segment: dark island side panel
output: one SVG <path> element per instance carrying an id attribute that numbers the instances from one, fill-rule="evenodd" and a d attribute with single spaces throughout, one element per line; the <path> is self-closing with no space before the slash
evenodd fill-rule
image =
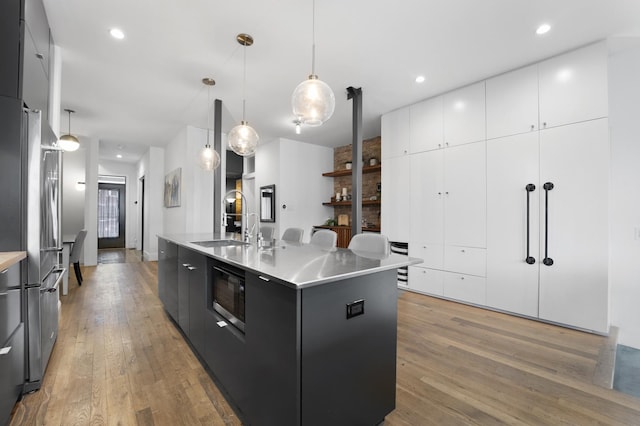
<path id="1" fill-rule="evenodd" d="M 396 270 L 391 270 L 302 290 L 302 425 L 328 424 L 335 425 L 376 424 L 395 408 L 397 318 L 397 299 Z M 351 318 L 346 318 L 349 304 Z"/>

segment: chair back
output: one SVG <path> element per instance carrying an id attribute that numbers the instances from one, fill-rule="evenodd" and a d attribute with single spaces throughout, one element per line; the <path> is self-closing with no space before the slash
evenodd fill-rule
<path id="1" fill-rule="evenodd" d="M 74 243 L 70 253 L 69 258 L 70 263 L 75 263 L 79 262 L 80 254 L 81 254 L 84 242 L 88 230 L 81 230 L 77 235 L 74 241 Z"/>
<path id="2" fill-rule="evenodd" d="M 388 239 L 385 235 L 374 233 L 363 233 L 361 234 L 357 234 L 353 236 L 349 244 L 348 248 L 355 251 L 358 251 L 374 253 L 382 255 L 388 255 L 390 250 L 390 245 Z"/>
<path id="3" fill-rule="evenodd" d="M 337 233 L 331 230 L 321 229 L 323 230 L 318 230 L 311 236 L 310 243 L 324 249 L 330 249 L 336 247 L 337 241 Z"/>
<path id="4" fill-rule="evenodd" d="M 265 227 L 260 227 L 260 233 L 261 233 L 264 240 L 268 241 L 273 239 L 274 229 L 273 227 L 267 226 L 263 226 Z"/>
<path id="5" fill-rule="evenodd" d="M 298 242 L 298 243 L 302 242 L 303 234 L 304 233 L 303 229 L 299 228 L 287 228 L 284 232 L 282 236 L 282 240 L 290 242 Z"/>

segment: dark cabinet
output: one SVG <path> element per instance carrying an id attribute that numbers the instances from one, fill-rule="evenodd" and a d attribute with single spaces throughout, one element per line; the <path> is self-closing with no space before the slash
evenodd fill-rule
<path id="1" fill-rule="evenodd" d="M 176 321 L 178 320 L 178 246 L 175 244 L 163 239 L 159 239 L 158 244 L 159 255 L 158 256 L 158 291 L 159 297 L 170 316 Z"/>
<path id="2" fill-rule="evenodd" d="M 10 339 L 0 346 L 0 424 L 8 424 L 14 404 L 18 399 L 21 394 L 25 378 L 24 369 L 25 350 L 24 341 L 25 336 L 24 323 L 20 323 L 19 327 L 15 330 Z"/>
<path id="3" fill-rule="evenodd" d="M 20 262 L 0 272 L 0 425 L 8 422 L 12 409 L 22 392 L 25 376 L 24 340 L 25 336 L 24 324 L 22 320 L 22 294 L 23 290 L 20 281 Z"/>
<path id="4" fill-rule="evenodd" d="M 232 325 L 223 325 L 227 321 L 212 310 L 208 310 L 206 325 L 206 343 L 205 362 L 237 406 L 244 412 L 245 407 L 252 406 L 248 401 L 249 397 L 248 393 L 252 384 L 249 380 L 248 371 L 250 360 L 254 358 L 249 355 L 246 347 L 244 335 Z"/>
<path id="5" fill-rule="evenodd" d="M 0 6 L 0 58 L 2 65 L 0 68 L 0 96 L 4 96 L 16 99 L 20 98 L 20 92 L 19 88 L 21 67 L 21 53 L 20 49 L 23 27 L 21 23 L 22 11 L 22 0 L 3 0 Z"/>
<path id="6" fill-rule="evenodd" d="M 207 316 L 207 257 L 196 252 L 180 247 L 179 252 L 180 263 L 179 266 L 181 275 L 179 296 L 180 304 L 179 318 L 183 321 L 183 317 L 186 317 L 188 325 L 188 332 L 186 331 L 193 346 L 202 357 L 205 353 L 206 326 Z M 185 304 L 187 310 L 186 315 L 182 313 L 184 296 L 188 297 Z M 185 292 L 189 294 L 183 296 Z"/>
<path id="7" fill-rule="evenodd" d="M 23 66 L 22 99 L 28 108 L 42 111 L 44 117 L 48 122 L 49 82 L 50 59 L 52 51 L 52 43 L 46 14 L 42 0 L 25 0 L 24 19 L 25 23 L 23 35 Z"/>
<path id="8" fill-rule="evenodd" d="M 247 405 L 245 416 L 248 423 L 266 425 L 294 425 L 299 423 L 301 402 L 299 398 L 300 373 L 299 366 L 299 346 L 301 342 L 297 331 L 299 322 L 297 304 L 299 292 L 273 280 L 253 274 L 247 273 L 245 277 L 246 293 L 246 320 L 245 331 L 247 353 L 252 354 L 246 366 L 248 374 L 246 382 L 249 386 L 251 404 Z"/>

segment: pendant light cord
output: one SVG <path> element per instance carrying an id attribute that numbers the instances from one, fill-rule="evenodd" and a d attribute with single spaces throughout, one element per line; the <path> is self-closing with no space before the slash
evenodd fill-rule
<path id="1" fill-rule="evenodd" d="M 207 97 L 207 107 L 206 105 L 207 111 L 207 138 L 206 147 L 210 149 L 210 144 L 209 140 L 210 136 L 209 137 L 210 129 L 210 94 L 211 86 L 208 86 L 207 89 L 208 90 Z"/>
<path id="2" fill-rule="evenodd" d="M 312 5 L 312 66 L 311 75 L 315 75 L 315 22 L 315 0 L 313 0 Z"/>
<path id="3" fill-rule="evenodd" d="M 71 110 L 68 110 L 68 132 L 69 136 L 71 134 L 70 129 L 70 124 Z"/>
<path id="4" fill-rule="evenodd" d="M 243 96 L 242 113 L 242 119 L 243 123 L 245 120 L 246 98 L 246 42 L 244 42 L 243 45 L 243 93 L 242 98 Z"/>

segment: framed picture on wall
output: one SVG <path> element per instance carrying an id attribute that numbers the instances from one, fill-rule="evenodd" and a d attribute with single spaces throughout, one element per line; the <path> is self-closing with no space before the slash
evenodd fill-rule
<path id="1" fill-rule="evenodd" d="M 168 208 L 172 207 L 176 207 L 180 206 L 181 198 L 181 168 L 177 168 L 165 176 L 164 193 L 164 206 Z"/>

